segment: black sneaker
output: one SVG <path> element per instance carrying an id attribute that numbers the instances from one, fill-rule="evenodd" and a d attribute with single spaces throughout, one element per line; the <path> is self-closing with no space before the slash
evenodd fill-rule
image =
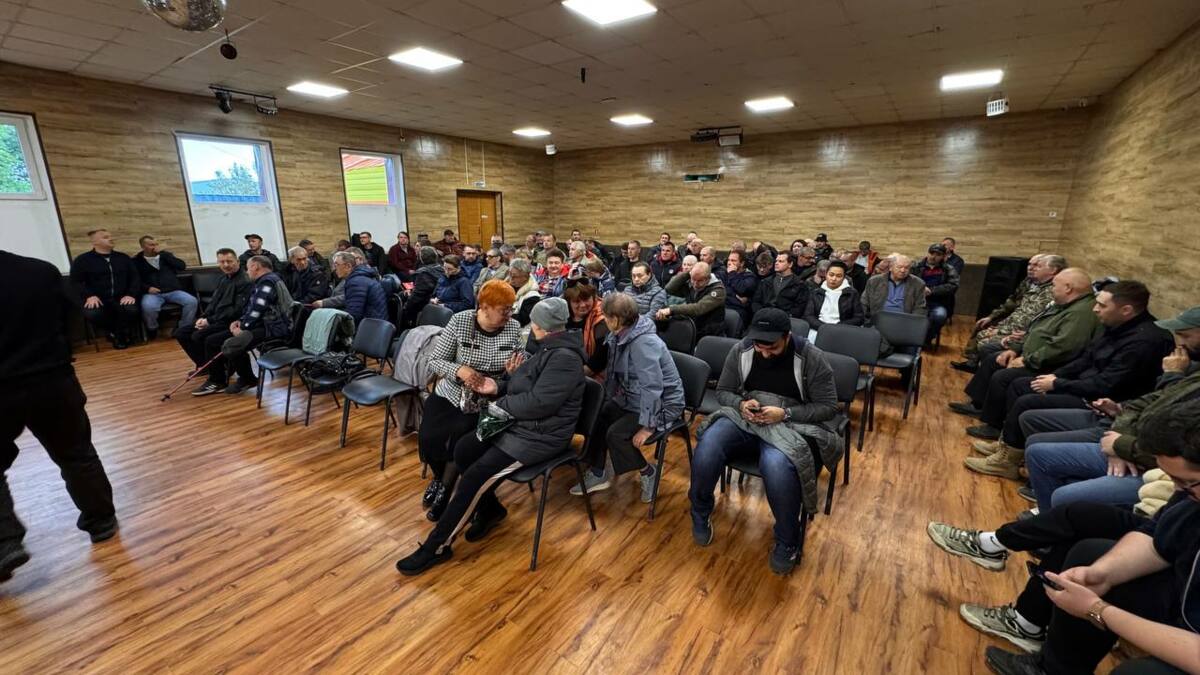
<path id="1" fill-rule="evenodd" d="M 119 350 L 123 350 L 128 348 L 128 344 L 123 337 L 118 336 L 113 340 L 113 345 L 114 349 Z"/>
<path id="2" fill-rule="evenodd" d="M 449 545 L 442 546 L 440 552 L 433 551 L 422 544 L 414 553 L 398 561 L 395 568 L 402 574 L 408 576 L 415 576 L 420 574 L 432 567 L 448 560 L 452 557 L 452 551 Z"/>
<path id="3" fill-rule="evenodd" d="M 0 555 L 0 583 L 10 579 L 16 569 L 29 561 L 30 557 L 27 551 L 20 543 Z"/>
<path id="4" fill-rule="evenodd" d="M 478 509 L 473 516 L 470 524 L 465 533 L 465 539 L 469 542 L 476 542 L 481 540 L 485 537 L 507 517 L 507 510 L 501 507 L 500 509 L 487 514 L 481 514 Z"/>
<path id="5" fill-rule="evenodd" d="M 218 393 L 220 393 L 226 386 L 209 380 L 192 392 L 192 396 L 206 396 Z"/>
<path id="6" fill-rule="evenodd" d="M 951 367 L 962 372 L 975 373 L 978 369 L 978 362 L 976 361 L 962 360 L 964 361 L 953 361 L 950 363 Z"/>
<path id="7" fill-rule="evenodd" d="M 799 562 L 800 556 L 800 552 L 798 547 L 786 545 L 777 541 L 769 558 L 769 565 L 772 572 L 778 575 L 786 575 L 792 572 Z"/>
<path id="8" fill-rule="evenodd" d="M 119 528 L 118 522 L 114 517 L 108 521 L 104 522 L 88 531 L 92 543 L 99 543 L 110 539 L 115 536 Z"/>
<path id="9" fill-rule="evenodd" d="M 1018 522 L 1028 520 L 1038 515 L 1040 509 L 1036 508 L 1031 509 L 1020 512 L 1017 516 Z"/>
<path id="10" fill-rule="evenodd" d="M 956 413 L 972 417 L 978 417 L 982 412 L 981 408 L 976 407 L 973 403 L 969 402 L 952 402 L 948 404 L 949 409 Z"/>
<path id="11" fill-rule="evenodd" d="M 995 646 L 988 646 L 985 651 L 985 662 L 991 671 L 1000 675 L 1045 675 L 1047 671 L 1041 666 L 1039 654 L 1021 654 L 1010 652 Z"/>
<path id="12" fill-rule="evenodd" d="M 698 519 L 693 513 L 692 518 L 692 531 L 694 542 L 700 546 L 708 546 L 712 543 L 714 535 L 711 520 L 711 516 L 706 516 L 702 519 Z"/>
<path id="13" fill-rule="evenodd" d="M 239 376 L 235 381 L 229 384 L 223 391 L 227 394 L 239 394 L 248 389 L 255 389 L 259 383 L 257 378 L 247 380 Z"/>
<path id="14" fill-rule="evenodd" d="M 1018 488 L 1017 492 L 1019 496 L 1032 503 L 1036 504 L 1037 500 L 1036 495 L 1031 485 L 1025 484 Z"/>
<path id="15" fill-rule="evenodd" d="M 158 336 L 158 328 L 154 329 L 147 329 L 146 333 L 147 341 L 148 342 L 155 340 Z"/>
<path id="16" fill-rule="evenodd" d="M 987 424 L 981 425 L 973 426 L 966 429 L 966 433 L 973 437 L 985 440 L 999 440 L 1001 436 L 1001 431 Z"/>
<path id="17" fill-rule="evenodd" d="M 429 484 L 424 492 L 422 499 L 422 507 L 426 509 L 430 508 L 434 502 L 439 491 L 444 491 L 444 486 L 441 480 L 434 478 Z"/>

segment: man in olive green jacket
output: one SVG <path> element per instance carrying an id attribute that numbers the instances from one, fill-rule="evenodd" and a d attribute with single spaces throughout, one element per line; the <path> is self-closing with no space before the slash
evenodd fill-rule
<path id="1" fill-rule="evenodd" d="M 952 409 L 963 414 L 979 414 L 990 401 L 995 405 L 1005 406 L 1007 386 L 1017 378 L 1030 377 L 1053 370 L 1074 358 L 1100 331 L 1101 325 L 1093 311 L 1094 297 L 1090 279 L 1086 272 L 1077 268 L 1068 268 L 1057 275 L 1052 282 L 1053 304 L 1032 320 L 1027 335 L 1006 341 L 1008 349 L 993 356 L 981 360 L 979 368 L 966 387 L 964 392 L 971 398 L 968 404 L 953 404 Z"/>

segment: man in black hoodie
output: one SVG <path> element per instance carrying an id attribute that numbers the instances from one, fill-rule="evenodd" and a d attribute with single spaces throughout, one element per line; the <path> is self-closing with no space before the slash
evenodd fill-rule
<path id="1" fill-rule="evenodd" d="M 186 264 L 168 251 L 160 248 L 158 243 L 154 237 L 147 235 L 138 239 L 142 250 L 134 256 L 133 261 L 141 281 L 141 308 L 149 339 L 157 338 L 158 324 L 158 316 L 163 305 L 168 302 L 180 305 L 181 313 L 178 327 L 192 325 L 195 321 L 198 308 L 198 299 L 182 289 L 177 273 L 186 270 Z"/>
<path id="2" fill-rule="evenodd" d="M 176 335 L 181 346 L 198 368 L 207 363 L 218 354 L 224 341 L 231 337 L 230 325 L 240 317 L 249 297 L 251 286 L 249 278 L 239 267 L 234 249 L 224 248 L 217 251 L 217 259 L 222 275 L 205 309 L 203 317 L 187 325 L 181 325 Z M 220 377 L 213 379 L 214 385 L 205 389 L 204 385 L 198 391 L 205 390 L 205 394 L 214 393 L 222 388 L 214 384 L 220 381 Z"/>
<path id="3" fill-rule="evenodd" d="M 117 530 L 111 487 L 91 439 L 91 428 L 85 409 L 86 398 L 71 366 L 70 344 L 67 335 L 67 318 L 76 311 L 76 301 L 67 293 L 58 270 L 47 262 L 0 251 L 0 288 L 28 290 L 9 294 L 5 309 L 20 320 L 0 322 L 0 582 L 7 580 L 15 569 L 30 559 L 22 541 L 26 530 L 15 515 L 13 501 L 4 475 L 18 455 L 17 439 L 27 427 L 60 469 L 69 494 L 81 513 L 76 526 L 89 533 L 94 544 L 113 537 Z"/>
<path id="4" fill-rule="evenodd" d="M 82 287 L 84 314 L 86 320 L 102 328 L 116 349 L 125 349 L 135 334 L 140 313 L 137 300 L 141 283 L 136 268 L 128 255 L 114 251 L 111 234 L 106 229 L 98 229 L 87 233 L 94 249 L 77 257 L 72 264 L 70 274 L 72 281 Z"/>

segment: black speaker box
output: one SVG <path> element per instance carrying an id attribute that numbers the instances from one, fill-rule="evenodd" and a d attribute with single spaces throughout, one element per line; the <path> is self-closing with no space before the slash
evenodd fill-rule
<path id="1" fill-rule="evenodd" d="M 995 256 L 989 257 L 977 312 L 977 318 L 985 317 L 1004 302 L 1027 277 L 1028 258 L 1018 257 Z"/>

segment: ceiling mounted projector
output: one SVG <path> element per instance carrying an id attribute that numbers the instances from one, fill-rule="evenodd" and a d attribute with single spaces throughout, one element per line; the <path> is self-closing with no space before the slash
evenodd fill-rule
<path id="1" fill-rule="evenodd" d="M 209 30 L 221 24 L 224 18 L 226 7 L 226 0 L 142 0 L 147 9 L 164 21 L 176 28 L 191 32 L 200 32 Z"/>

